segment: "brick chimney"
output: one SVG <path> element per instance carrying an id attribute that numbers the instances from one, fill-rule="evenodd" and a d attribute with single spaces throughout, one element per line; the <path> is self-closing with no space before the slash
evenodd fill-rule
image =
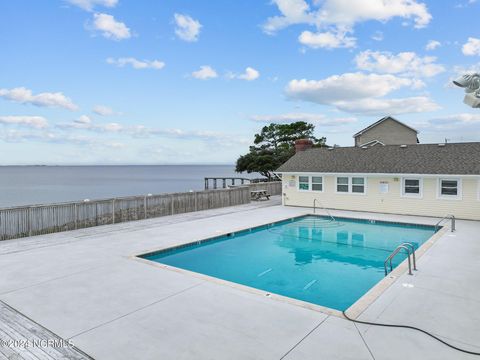
<path id="1" fill-rule="evenodd" d="M 311 140 L 307 139 L 300 139 L 295 141 L 295 149 L 296 153 L 301 152 L 299 151 L 304 151 L 313 147 L 313 143 Z"/>

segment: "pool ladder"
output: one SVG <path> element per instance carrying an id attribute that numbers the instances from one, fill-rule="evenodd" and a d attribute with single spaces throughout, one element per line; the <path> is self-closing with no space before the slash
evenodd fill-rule
<path id="1" fill-rule="evenodd" d="M 451 232 L 455 232 L 456 230 L 456 219 L 454 215 L 447 215 L 437 222 L 435 226 L 435 230 L 436 232 L 439 230 L 440 226 L 440 224 L 446 220 L 450 219 L 451 221 Z"/>
<path id="2" fill-rule="evenodd" d="M 316 208 L 317 208 L 316 204 L 317 202 L 320 203 L 321 207 L 328 215 L 331 219 L 332 221 L 336 221 L 336 220 L 331 214 L 327 208 L 325 208 L 319 200 L 315 198 L 313 201 L 313 211 L 314 215 L 316 212 Z"/>
<path id="3" fill-rule="evenodd" d="M 417 271 L 416 264 L 415 248 L 413 244 L 406 242 L 404 242 L 395 249 L 387 258 L 384 263 L 385 276 L 387 276 L 388 272 L 387 264 L 389 264 L 390 269 L 390 273 L 393 270 L 392 261 L 395 256 L 403 250 L 403 251 L 407 253 L 409 275 L 413 275 L 412 270 L 412 262 L 411 257 L 413 260 L 413 270 Z"/>

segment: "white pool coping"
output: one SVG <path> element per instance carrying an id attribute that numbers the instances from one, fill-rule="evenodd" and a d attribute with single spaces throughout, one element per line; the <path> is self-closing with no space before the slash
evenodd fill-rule
<path id="1" fill-rule="evenodd" d="M 211 241 L 228 235 L 269 226 L 306 216 L 320 216 L 308 211 L 298 216 L 282 218 L 278 220 L 247 228 L 235 228 L 214 237 L 200 238 L 193 239 L 189 242 L 185 244 L 180 244 L 167 247 L 163 246 L 144 253 L 131 255 L 130 259 L 138 261 L 148 265 L 163 269 L 185 274 L 204 280 L 238 289 L 262 296 L 270 297 L 270 298 L 324 313 L 330 315 L 344 318 L 342 311 L 317 304 L 274 293 L 264 290 L 190 270 L 165 264 L 145 258 L 146 256 L 161 252 L 180 248 L 184 246 L 190 246 Z M 372 303 L 389 287 L 397 281 L 399 277 L 408 271 L 408 259 L 406 258 L 386 276 L 382 279 L 352 304 L 346 311 L 350 318 L 357 319 L 368 306 Z M 443 226 L 421 245 L 415 252 L 417 262 L 425 252 L 443 235 L 450 230 L 450 226 L 443 224 Z M 409 223 L 401 222 L 405 225 L 417 225 L 432 226 L 432 224 L 418 223 Z M 373 221 L 381 221 L 377 219 L 349 218 L 343 217 L 343 219 L 349 219 Z M 398 224 L 398 222 L 382 221 L 385 223 Z"/>

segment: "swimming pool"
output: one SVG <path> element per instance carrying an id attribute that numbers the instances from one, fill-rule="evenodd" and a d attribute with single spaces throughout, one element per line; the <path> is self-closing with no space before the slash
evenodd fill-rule
<path id="1" fill-rule="evenodd" d="M 348 308 L 384 277 L 384 261 L 397 246 L 404 242 L 412 243 L 417 249 L 436 232 L 434 226 L 406 224 L 344 218 L 338 218 L 334 221 L 322 216 L 308 215 L 201 241 L 140 256 L 142 258 L 248 286 L 258 289 L 342 311 Z M 405 254 L 394 259 L 394 267 L 405 259 Z"/>

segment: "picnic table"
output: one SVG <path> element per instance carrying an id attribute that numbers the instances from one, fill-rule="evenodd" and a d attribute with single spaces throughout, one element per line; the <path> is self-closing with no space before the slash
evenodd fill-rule
<path id="1" fill-rule="evenodd" d="M 266 191 L 268 190 L 251 190 L 251 199 L 254 200 L 261 200 L 264 198 L 268 201 L 271 195 Z"/>

